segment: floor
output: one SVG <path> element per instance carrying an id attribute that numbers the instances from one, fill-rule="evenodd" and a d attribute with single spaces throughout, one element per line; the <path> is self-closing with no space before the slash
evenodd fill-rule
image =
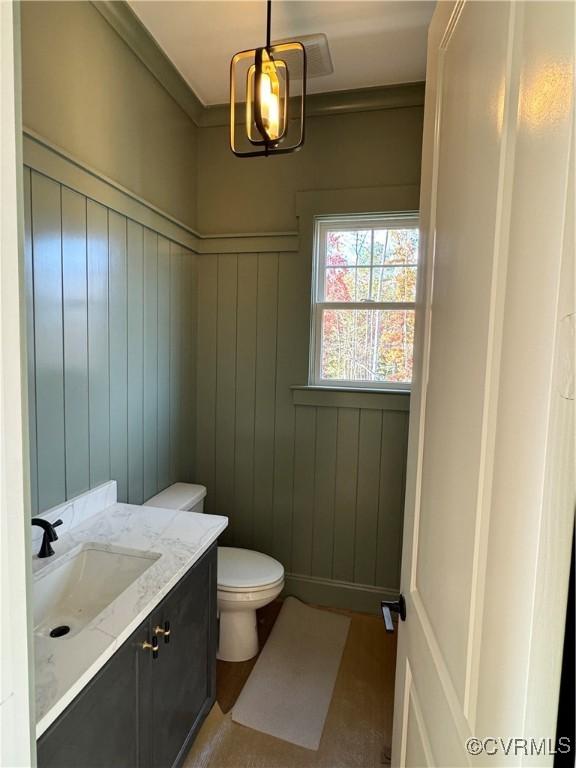
<path id="1" fill-rule="evenodd" d="M 233 723 L 230 711 L 256 660 L 239 664 L 218 662 L 217 701 L 202 727 L 183 768 L 375 768 L 388 764 L 387 755 L 391 740 L 396 643 L 396 634 L 386 634 L 381 617 L 343 611 L 351 618 L 351 625 L 319 750 L 314 752 Z M 278 601 L 259 612 L 259 632 L 262 642 L 268 636 L 282 604 Z"/>

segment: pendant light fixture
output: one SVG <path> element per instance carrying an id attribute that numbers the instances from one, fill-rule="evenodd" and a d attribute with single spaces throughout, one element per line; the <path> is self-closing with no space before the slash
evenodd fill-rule
<path id="1" fill-rule="evenodd" d="M 271 45 L 271 0 L 267 0 L 266 46 L 236 53 L 231 62 L 230 89 L 230 145 L 233 153 L 240 157 L 265 156 L 293 152 L 301 147 L 304 141 L 305 100 L 306 90 L 306 51 L 300 42 L 284 42 Z"/>

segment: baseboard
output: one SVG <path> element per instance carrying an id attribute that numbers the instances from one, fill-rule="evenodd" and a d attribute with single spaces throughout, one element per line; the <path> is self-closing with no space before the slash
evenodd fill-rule
<path id="1" fill-rule="evenodd" d="M 398 598 L 398 589 L 355 584 L 347 582 L 338 581 L 293 574 L 286 574 L 283 596 L 294 596 L 308 603 L 324 606 L 375 614 L 380 612 L 380 601 Z"/>

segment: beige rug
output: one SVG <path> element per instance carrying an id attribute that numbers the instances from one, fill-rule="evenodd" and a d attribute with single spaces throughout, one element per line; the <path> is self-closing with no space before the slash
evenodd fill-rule
<path id="1" fill-rule="evenodd" d="M 345 616 L 309 607 L 294 598 L 287 598 L 265 646 L 232 711 L 232 718 L 235 722 L 311 750 L 318 750 L 351 620 Z"/>

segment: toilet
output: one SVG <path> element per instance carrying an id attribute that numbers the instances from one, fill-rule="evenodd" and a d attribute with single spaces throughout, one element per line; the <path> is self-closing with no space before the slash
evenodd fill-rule
<path id="1" fill-rule="evenodd" d="M 232 547 L 218 547 L 217 599 L 219 618 L 219 639 L 218 658 L 223 661 L 240 662 L 253 658 L 259 651 L 257 629 L 256 611 L 274 600 L 282 591 L 284 584 L 284 567 L 272 557 L 255 551 Z M 146 506 L 203 513 L 206 488 L 202 485 L 183 483 L 176 483 L 145 502 Z"/>

